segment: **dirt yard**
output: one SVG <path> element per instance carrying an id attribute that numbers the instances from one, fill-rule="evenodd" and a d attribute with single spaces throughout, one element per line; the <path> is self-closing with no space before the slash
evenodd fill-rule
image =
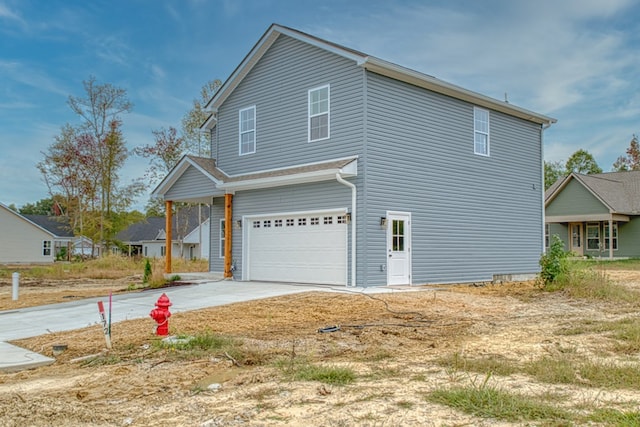
<path id="1" fill-rule="evenodd" d="M 199 351 L 159 345 L 151 318 L 113 324 L 113 351 L 106 352 L 100 326 L 17 341 L 16 345 L 53 357 L 52 345 L 65 343 L 69 349 L 57 356 L 54 365 L 16 373 L 0 373 L 0 426 L 241 426 L 444 426 L 578 425 L 584 417 L 565 422 L 555 421 L 500 420 L 466 413 L 427 399 L 434 390 L 488 383 L 502 390 L 549 401 L 579 418 L 600 408 L 625 412 L 640 410 L 640 390 L 594 385 L 587 380 L 578 384 L 547 383 L 520 370 L 506 375 L 480 373 L 446 361 L 456 360 L 491 360 L 499 364 L 519 365 L 539 359 L 557 360 L 567 354 L 577 360 L 600 360 L 637 366 L 639 354 L 613 351 L 616 341 L 605 331 L 588 329 L 569 334 L 562 331 L 596 323 L 637 317 L 638 305 L 572 300 L 560 293 L 543 293 L 531 283 L 506 283 L 480 287 L 461 285 L 369 296 L 358 293 L 325 293 L 311 292 L 172 315 L 170 332 L 181 337 L 209 335 L 233 338 L 233 347 Z M 105 288 L 123 292 L 130 279 L 120 281 L 78 281 L 22 284 L 20 303 L 32 305 L 105 294 Z M 300 379 L 294 375 L 298 366 L 341 368 L 355 375 L 347 384 Z M 640 272 L 611 271 L 610 278 L 626 286 L 640 289 Z M 12 309 L 10 279 L 0 283 L 0 310 Z M 318 329 L 339 325 L 337 331 L 321 333 Z M 611 425 L 594 421 L 589 425 Z"/>

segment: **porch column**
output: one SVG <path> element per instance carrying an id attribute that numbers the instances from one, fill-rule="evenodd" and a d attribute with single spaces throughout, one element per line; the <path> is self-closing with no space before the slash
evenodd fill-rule
<path id="1" fill-rule="evenodd" d="M 171 263 L 172 257 L 172 201 L 168 200 L 165 203 L 166 216 L 165 231 L 166 236 L 165 265 L 165 273 L 170 274 L 172 271 Z"/>
<path id="2" fill-rule="evenodd" d="M 232 277 L 231 265 L 232 263 L 232 226 L 233 228 L 232 219 L 232 202 L 233 194 L 225 194 L 225 225 L 224 230 L 225 234 L 224 249 L 224 277 L 228 278 Z"/>
<path id="3" fill-rule="evenodd" d="M 613 259 L 613 249 L 614 251 L 613 244 L 613 222 L 612 218 L 610 218 L 608 223 L 609 229 L 609 259 Z"/>

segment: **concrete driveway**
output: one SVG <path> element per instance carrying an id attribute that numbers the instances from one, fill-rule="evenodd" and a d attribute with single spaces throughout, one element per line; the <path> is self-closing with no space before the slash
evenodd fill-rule
<path id="1" fill-rule="evenodd" d="M 155 325 L 149 314 L 161 294 L 166 293 L 172 303 L 170 311 L 176 313 L 239 302 L 312 291 L 380 293 L 406 291 L 412 288 L 373 287 L 369 288 L 356 288 L 340 286 L 254 282 L 241 282 L 204 275 L 186 275 L 192 284 L 112 296 L 111 323 L 133 319 L 148 318 L 150 326 Z M 9 344 L 8 341 L 32 337 L 50 333 L 72 330 L 100 324 L 97 302 L 101 300 L 108 311 L 108 294 L 104 297 L 78 300 L 64 303 L 12 310 L 0 311 L 0 371 L 14 371 L 53 363 L 55 360 Z"/>

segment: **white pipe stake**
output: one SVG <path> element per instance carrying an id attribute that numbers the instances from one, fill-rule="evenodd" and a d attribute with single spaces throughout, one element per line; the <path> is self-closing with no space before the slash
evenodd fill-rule
<path id="1" fill-rule="evenodd" d="M 12 298 L 13 302 L 18 300 L 19 288 L 19 279 L 20 275 L 17 271 L 12 274 Z"/>

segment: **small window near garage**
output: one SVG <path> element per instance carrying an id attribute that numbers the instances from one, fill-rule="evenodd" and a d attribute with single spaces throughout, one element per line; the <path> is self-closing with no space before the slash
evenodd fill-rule
<path id="1" fill-rule="evenodd" d="M 618 249 L 618 224 L 613 222 L 612 226 L 613 230 L 612 239 L 613 249 L 616 250 Z M 608 250 L 610 249 L 609 236 L 609 226 L 606 222 L 603 227 L 604 229 L 604 233 L 603 233 L 605 241 L 605 249 Z"/>
<path id="2" fill-rule="evenodd" d="M 274 221 L 274 227 L 282 227 L 283 225 L 283 220 L 281 219 L 277 219 L 275 220 Z"/>
<path id="3" fill-rule="evenodd" d="M 264 220 L 263 225 L 264 228 L 270 228 L 271 226 L 271 220 Z"/>
<path id="4" fill-rule="evenodd" d="M 298 221 L 298 226 L 306 226 L 307 224 L 307 219 L 305 218 L 299 218 Z"/>
<path id="5" fill-rule="evenodd" d="M 254 229 L 255 228 L 260 228 L 260 226 L 261 222 L 259 221 L 253 221 L 252 225 Z"/>
<path id="6" fill-rule="evenodd" d="M 600 223 L 588 223 L 586 228 L 587 232 L 587 250 L 600 250 Z"/>
<path id="7" fill-rule="evenodd" d="M 550 226 L 549 224 L 545 224 L 545 237 L 544 235 L 545 241 L 545 248 L 549 248 L 550 246 Z"/>
<path id="8" fill-rule="evenodd" d="M 310 219 L 310 225 L 319 225 L 319 217 L 313 217 L 311 218 Z"/>
<path id="9" fill-rule="evenodd" d="M 286 220 L 286 225 L 287 227 L 294 226 L 295 224 L 295 220 L 291 218 L 287 219 Z"/>
<path id="10" fill-rule="evenodd" d="M 488 156 L 490 152 L 489 148 L 490 144 L 489 119 L 489 111 L 474 106 L 474 153 L 479 155 Z"/>
<path id="11" fill-rule="evenodd" d="M 330 94 L 329 85 L 309 90 L 308 95 L 308 111 L 309 117 L 308 119 L 309 133 L 308 137 L 310 142 L 329 138 L 329 125 L 330 103 Z"/>
<path id="12" fill-rule="evenodd" d="M 256 106 L 251 107 L 239 110 L 239 154 L 243 155 L 255 153 L 256 149 Z"/>
<path id="13" fill-rule="evenodd" d="M 220 222 L 219 233 L 219 258 L 224 258 L 225 246 L 225 220 L 221 218 Z"/>
<path id="14" fill-rule="evenodd" d="M 346 217 L 343 215 L 339 215 L 341 216 L 337 216 L 337 224 L 345 224 L 346 222 Z"/>
<path id="15" fill-rule="evenodd" d="M 50 256 L 51 254 L 51 241 L 43 241 L 43 256 Z"/>
<path id="16" fill-rule="evenodd" d="M 333 216 L 323 217 L 323 221 L 325 225 L 329 225 L 333 223 Z"/>

